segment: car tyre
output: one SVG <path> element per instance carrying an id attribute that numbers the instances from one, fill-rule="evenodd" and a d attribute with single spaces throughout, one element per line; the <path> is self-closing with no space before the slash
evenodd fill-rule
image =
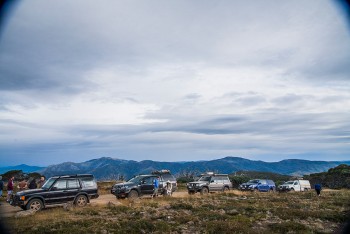
<path id="1" fill-rule="evenodd" d="M 204 187 L 202 188 L 200 193 L 202 194 L 200 195 L 207 195 L 209 192 L 208 188 Z"/>
<path id="2" fill-rule="evenodd" d="M 229 190 L 229 189 L 226 185 L 223 189 L 223 192 L 228 192 Z"/>
<path id="3" fill-rule="evenodd" d="M 138 192 L 135 190 L 131 190 L 128 195 L 128 199 L 133 200 L 138 198 L 139 196 Z"/>
<path id="4" fill-rule="evenodd" d="M 80 195 L 76 198 L 75 203 L 75 205 L 79 207 L 83 207 L 86 206 L 88 200 L 86 196 L 84 195 Z"/>
<path id="5" fill-rule="evenodd" d="M 30 210 L 39 211 L 43 208 L 43 202 L 39 199 L 33 199 L 31 200 L 30 200 L 26 206 L 26 210 Z"/>

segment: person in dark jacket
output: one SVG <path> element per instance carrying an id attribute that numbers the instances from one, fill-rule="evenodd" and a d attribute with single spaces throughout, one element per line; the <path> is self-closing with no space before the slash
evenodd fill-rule
<path id="1" fill-rule="evenodd" d="M 321 184 L 315 184 L 315 190 L 318 196 L 320 196 L 320 191 L 321 193 L 322 188 Z"/>
<path id="2" fill-rule="evenodd" d="M 36 189 L 37 187 L 37 185 L 35 179 L 33 178 L 29 183 L 29 184 L 28 188 L 31 189 Z"/>
<path id="3" fill-rule="evenodd" d="M 2 176 L 0 176 L 0 199 L 2 197 L 4 184 L 2 180 Z"/>

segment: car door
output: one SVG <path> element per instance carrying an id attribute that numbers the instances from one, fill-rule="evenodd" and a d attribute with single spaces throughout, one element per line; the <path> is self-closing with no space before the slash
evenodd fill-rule
<path id="1" fill-rule="evenodd" d="M 293 185 L 295 191 L 300 191 L 301 189 L 299 181 L 295 181 Z"/>
<path id="2" fill-rule="evenodd" d="M 141 193 L 144 194 L 153 194 L 154 188 L 154 179 L 157 177 L 146 177 L 141 180 L 141 187 L 140 185 Z"/>
<path id="3" fill-rule="evenodd" d="M 46 200 L 46 204 L 53 204 L 60 203 L 64 203 L 68 201 L 67 194 L 67 179 L 58 179 L 53 185 L 50 189 L 50 192 L 47 193 Z"/>
<path id="4" fill-rule="evenodd" d="M 67 187 L 66 191 L 67 201 L 73 201 L 81 189 L 79 182 L 77 178 L 73 178 L 71 179 L 67 179 Z"/>
<path id="5" fill-rule="evenodd" d="M 209 190 L 212 191 L 218 191 L 222 189 L 222 181 L 219 176 L 212 176 L 210 180 Z"/>
<path id="6" fill-rule="evenodd" d="M 259 191 L 268 191 L 269 189 L 269 187 L 266 180 L 260 180 L 259 183 L 258 187 L 259 185 Z"/>

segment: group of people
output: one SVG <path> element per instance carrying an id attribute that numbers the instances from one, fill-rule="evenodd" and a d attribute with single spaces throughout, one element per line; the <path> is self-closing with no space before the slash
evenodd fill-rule
<path id="1" fill-rule="evenodd" d="M 168 180 L 167 182 L 163 184 L 163 186 L 165 193 L 167 196 L 171 196 L 172 194 L 172 183 Z M 159 178 L 155 178 L 153 182 L 154 189 L 153 192 L 153 196 L 152 196 L 153 198 L 157 196 L 158 196 L 159 186 Z"/>
<path id="2" fill-rule="evenodd" d="M 41 188 L 44 184 L 46 181 L 44 176 L 41 176 L 40 180 L 37 182 L 35 179 L 35 178 L 24 179 L 18 183 L 17 188 L 21 191 L 28 189 L 32 189 Z M 14 190 L 14 176 L 13 176 L 8 180 L 7 187 L 7 196 L 6 201 L 9 202 Z M 2 192 L 4 188 L 4 183 L 2 180 L 2 176 L 0 176 L 0 197 L 2 197 Z"/>

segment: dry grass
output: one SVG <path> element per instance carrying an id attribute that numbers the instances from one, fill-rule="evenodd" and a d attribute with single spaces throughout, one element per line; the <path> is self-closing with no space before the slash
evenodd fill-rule
<path id="1" fill-rule="evenodd" d="M 190 196 L 182 198 L 168 197 L 160 197 L 156 199 L 141 199 L 131 202 L 126 199 L 121 201 L 120 205 L 112 205 L 90 206 L 83 208 L 76 208 L 70 211 L 64 211 L 62 207 L 47 209 L 37 213 L 33 216 L 20 218 L 9 218 L 5 220 L 11 226 L 14 233 L 142 233 L 331 233 L 338 229 L 345 221 L 350 210 L 350 189 L 340 191 L 327 191 L 322 193 L 322 197 L 316 197 L 313 192 L 280 194 L 276 193 L 240 193 L 236 192 L 211 194 L 207 196 Z"/>

